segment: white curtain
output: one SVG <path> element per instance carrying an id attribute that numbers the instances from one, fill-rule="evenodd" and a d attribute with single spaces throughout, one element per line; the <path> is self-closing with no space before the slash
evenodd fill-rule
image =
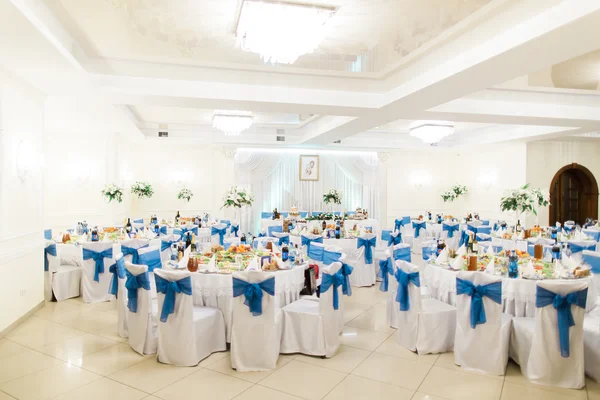
<path id="1" fill-rule="evenodd" d="M 297 206 L 299 211 L 349 211 L 361 207 L 367 209 L 372 218 L 379 218 L 379 202 L 385 183 L 381 181 L 378 171 L 379 164 L 376 155 L 343 155 L 321 154 L 319 158 L 319 181 L 299 181 L 299 154 L 289 153 L 278 154 L 265 152 L 245 152 L 237 153 L 235 160 L 236 183 L 251 190 L 257 198 L 251 212 L 242 213 L 242 228 L 251 227 L 254 233 L 258 228 L 261 211 L 272 211 L 275 207 L 280 211 L 289 211 L 292 206 Z M 342 204 L 333 207 L 323 204 L 323 194 L 332 188 L 342 192 Z"/>

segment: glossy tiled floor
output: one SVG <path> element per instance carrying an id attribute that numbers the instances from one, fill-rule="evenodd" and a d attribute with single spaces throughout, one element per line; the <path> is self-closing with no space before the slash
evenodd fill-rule
<path id="1" fill-rule="evenodd" d="M 302 399 L 350 400 L 359 399 L 398 400 L 529 399 L 533 400 L 586 399 L 600 400 L 600 385 L 588 379 L 587 388 L 579 391 L 549 388 L 530 384 L 521 375 L 517 365 L 510 363 L 505 377 L 495 377 L 464 372 L 453 364 L 453 354 L 419 356 L 396 345 L 393 329 L 388 328 L 385 319 L 385 295 L 374 288 L 354 289 L 353 298 L 344 298 L 346 322 L 340 350 L 333 359 L 325 359 L 296 355 L 280 357 L 278 368 L 271 372 L 239 373 L 231 369 L 228 353 L 214 354 L 195 368 L 180 368 L 159 364 L 153 356 L 143 357 L 134 352 L 116 333 L 117 314 L 113 303 L 87 305 L 76 299 L 60 303 L 49 303 L 0 342 L 0 400 L 15 399 L 111 400 L 142 399 L 186 400 L 193 399 L 283 400 Z"/>

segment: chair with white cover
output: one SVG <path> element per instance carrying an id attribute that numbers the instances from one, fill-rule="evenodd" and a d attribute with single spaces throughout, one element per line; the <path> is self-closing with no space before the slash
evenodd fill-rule
<path id="1" fill-rule="evenodd" d="M 211 228 L 211 238 L 212 244 L 216 244 L 219 245 L 224 246 L 224 237 L 226 236 L 227 232 L 227 225 L 224 223 L 218 223 L 220 224 L 213 225 Z"/>
<path id="2" fill-rule="evenodd" d="M 512 316 L 502 313 L 502 277 L 482 272 L 470 272 L 462 271 L 458 273 L 456 282 L 457 292 L 456 301 L 457 313 L 456 332 L 454 346 L 454 353 L 455 363 L 465 369 L 495 375 L 504 375 L 507 366 Z"/>
<path id="3" fill-rule="evenodd" d="M 133 227 L 139 230 L 140 229 L 144 228 L 144 219 L 142 218 L 137 218 L 139 219 L 134 219 L 131 223 Z"/>
<path id="4" fill-rule="evenodd" d="M 597 382 L 600 382 L 600 315 L 585 314 L 583 324 L 584 346 L 585 373 Z"/>
<path id="5" fill-rule="evenodd" d="M 400 260 L 408 262 L 411 262 L 412 257 L 411 256 L 411 248 L 409 244 L 405 243 L 399 243 L 401 244 L 394 245 L 391 250 L 392 250 L 392 258 L 396 261 Z"/>
<path id="6" fill-rule="evenodd" d="M 82 269 L 81 265 L 75 264 L 63 264 L 61 260 L 61 251 L 54 242 L 47 241 L 44 250 L 45 290 L 45 299 L 50 302 L 53 296 L 58 301 L 62 301 L 70 298 L 79 297 L 81 285 Z"/>
<path id="7" fill-rule="evenodd" d="M 122 253 L 119 253 L 115 258 L 115 263 L 109 269 L 109 271 L 112 275 L 112 279 L 109 288 L 109 292 L 116 297 L 118 321 L 117 323 L 118 333 L 120 337 L 127 338 L 128 334 L 127 315 L 128 311 L 127 307 L 128 301 L 126 286 L 126 275 L 125 260 Z"/>
<path id="8" fill-rule="evenodd" d="M 158 309 L 156 303 L 152 301 L 150 281 L 148 271 L 148 267 L 144 265 L 136 265 L 126 261 L 125 263 L 126 275 L 126 281 L 125 286 L 127 290 L 127 319 L 128 339 L 130 347 L 135 351 L 143 355 L 156 353 L 158 344 L 157 313 Z"/>
<path id="9" fill-rule="evenodd" d="M 307 235 L 301 235 L 301 246 L 305 247 L 307 254 L 310 248 L 311 243 L 319 243 L 323 244 L 323 237 L 319 235 L 309 234 L 305 234 Z"/>
<path id="10" fill-rule="evenodd" d="M 161 260 L 163 265 L 167 265 L 171 257 L 173 251 L 172 249 L 174 244 L 178 243 L 178 236 L 172 234 L 170 235 L 164 235 L 160 237 L 161 243 L 160 252 L 161 250 Z"/>
<path id="11" fill-rule="evenodd" d="M 591 270 L 592 274 L 591 279 L 597 290 L 600 288 L 600 252 L 596 252 L 587 250 L 583 250 L 582 254 L 582 258 L 583 262 L 589 266 Z M 594 301 L 598 307 L 600 304 L 600 297 L 594 299 L 588 299 L 588 301 Z"/>
<path id="12" fill-rule="evenodd" d="M 536 301 L 536 316 L 532 318 L 513 318 L 513 326 L 510 342 L 510 357 L 521 366 L 521 372 L 529 380 L 537 384 L 577 389 L 583 388 L 585 384 L 584 367 L 583 323 L 587 296 L 588 282 L 587 278 L 578 280 L 549 280 L 537 282 Z"/>
<path id="13" fill-rule="evenodd" d="M 269 242 L 276 243 L 278 242 L 278 238 L 272 237 L 262 236 L 264 237 L 260 237 L 254 238 L 253 243 L 253 248 L 260 248 L 258 247 L 266 248 Z"/>
<path id="14" fill-rule="evenodd" d="M 271 274 L 267 274 L 260 271 L 246 271 L 233 274 L 233 323 L 231 329 L 231 366 L 239 372 L 275 370 L 278 359 L 282 332 L 282 326 L 281 309 L 276 307 L 275 288 L 275 277 Z"/>
<path id="15" fill-rule="evenodd" d="M 344 277 L 340 272 L 342 265 L 339 261 L 324 268 L 321 275 L 322 279 L 319 302 L 303 299 L 297 300 L 283 307 L 283 332 L 280 353 L 301 353 L 306 355 L 332 357 L 337 351 L 340 345 L 339 330 L 339 319 L 342 318 L 339 308 L 341 300 Z"/>
<path id="16" fill-rule="evenodd" d="M 414 220 L 416 221 L 412 221 L 412 227 L 414 230 L 414 238 L 417 239 L 422 239 L 427 237 L 428 235 L 427 229 L 427 225 L 426 221 L 420 221 Z"/>
<path id="17" fill-rule="evenodd" d="M 310 243 L 307 254 L 309 259 L 317 263 L 321 268 L 323 265 L 324 245 L 321 243 L 315 241 L 315 242 Z"/>
<path id="18" fill-rule="evenodd" d="M 279 240 L 275 243 L 279 246 L 281 246 L 285 244 L 289 245 L 290 243 L 290 235 L 289 233 L 279 232 L 272 232 L 272 236 L 278 239 Z"/>
<path id="19" fill-rule="evenodd" d="M 120 250 L 124 257 L 126 262 L 129 262 L 133 264 L 139 264 L 138 251 L 143 248 L 148 247 L 149 243 L 149 239 L 139 239 L 131 239 L 120 242 Z"/>
<path id="20" fill-rule="evenodd" d="M 156 285 L 158 293 L 159 336 L 158 343 L 158 361 L 162 363 L 171 364 L 178 366 L 196 366 L 202 360 L 214 352 L 226 351 L 225 323 L 222 312 L 217 308 L 193 306 L 191 273 L 187 271 L 156 269 L 155 273 Z"/>
<path id="21" fill-rule="evenodd" d="M 357 250 L 354 257 L 351 262 L 353 263 L 354 269 L 350 279 L 352 286 L 360 287 L 373 286 L 376 282 L 376 273 L 374 261 L 374 252 L 376 245 L 376 235 L 372 234 L 364 234 L 357 238 Z"/>
<path id="22" fill-rule="evenodd" d="M 148 271 L 151 287 L 151 292 L 154 298 L 156 298 L 156 293 L 155 280 L 153 274 L 155 269 L 162 269 L 161 249 L 160 245 L 155 245 L 142 248 L 138 250 L 138 257 L 140 265 L 145 265 Z"/>
<path id="23" fill-rule="evenodd" d="M 267 227 L 267 235 L 272 237 L 274 236 L 273 233 L 278 232 L 278 233 L 282 233 L 283 231 L 283 226 L 281 225 L 272 225 Z"/>
<path id="24" fill-rule="evenodd" d="M 110 301 L 114 296 L 108 292 L 109 286 L 113 275 L 109 273 L 109 268 L 114 264 L 113 253 L 113 243 L 109 242 L 88 242 L 82 244 L 82 250 L 84 263 L 83 267 L 81 284 L 83 301 L 86 303 L 92 303 Z"/>
<path id="25" fill-rule="evenodd" d="M 419 354 L 440 353 L 452 351 L 454 344 L 454 340 L 456 325 L 456 308 L 433 298 L 421 298 L 419 269 L 416 265 L 403 261 L 396 261 L 395 278 L 398 284 L 394 310 L 398 326 L 396 337 L 397 342 L 404 347 Z"/>
<path id="26" fill-rule="evenodd" d="M 396 312 L 394 311 L 397 286 L 397 282 L 394 277 L 395 268 L 394 267 L 395 264 L 390 252 L 389 248 L 385 253 L 385 258 L 379 261 L 379 266 L 378 277 L 381 281 L 379 288 L 380 291 L 388 293 L 386 314 L 388 325 L 393 328 L 397 328 Z"/>

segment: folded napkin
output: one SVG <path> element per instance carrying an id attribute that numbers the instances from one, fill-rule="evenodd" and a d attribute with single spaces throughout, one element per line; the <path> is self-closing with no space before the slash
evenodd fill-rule
<path id="1" fill-rule="evenodd" d="M 466 248 L 464 244 L 461 246 L 460 246 L 456 253 L 457 256 L 461 256 L 466 254 Z"/>
<path id="2" fill-rule="evenodd" d="M 259 265 L 258 257 L 256 256 L 254 256 L 254 257 L 251 262 L 250 262 L 246 268 L 247 271 L 260 271 L 261 269 Z"/>
<path id="3" fill-rule="evenodd" d="M 217 269 L 215 255 L 213 255 L 210 260 L 209 263 L 202 269 L 206 272 L 218 272 L 218 267 Z"/>
<path id="4" fill-rule="evenodd" d="M 552 256 L 550 251 L 546 251 L 544 248 L 544 254 L 543 261 L 547 262 L 551 262 L 552 260 Z"/>
<path id="5" fill-rule="evenodd" d="M 457 256 L 453 262 L 452 263 L 451 267 L 455 270 L 461 270 L 464 264 L 464 262 L 461 256 Z"/>
<path id="6" fill-rule="evenodd" d="M 486 254 L 492 256 L 494 255 L 494 249 L 492 244 L 490 242 L 490 244 L 487 249 Z"/>
<path id="7" fill-rule="evenodd" d="M 448 263 L 448 249 L 446 246 L 439 255 L 436 260 L 436 263 Z"/>
<path id="8" fill-rule="evenodd" d="M 526 277 L 531 278 L 535 277 L 535 272 L 534 268 L 533 263 L 530 259 L 523 273 L 523 276 Z"/>
<path id="9" fill-rule="evenodd" d="M 480 245 L 479 247 L 478 254 L 480 256 L 484 255 L 486 251 L 484 246 Z"/>
<path id="10" fill-rule="evenodd" d="M 273 256 L 273 257 L 277 263 L 278 269 L 289 269 L 289 267 L 285 265 L 285 263 L 278 257 L 277 256 Z"/>
<path id="11" fill-rule="evenodd" d="M 276 242 L 272 242 L 272 252 L 275 253 L 280 253 L 281 251 L 277 245 L 274 243 Z"/>
<path id="12" fill-rule="evenodd" d="M 553 277 L 556 279 L 558 279 L 562 277 L 565 273 L 564 267 L 563 266 L 557 258 L 554 263 L 554 270 Z"/>
<path id="13" fill-rule="evenodd" d="M 573 260 L 573 258 L 569 256 L 565 256 L 562 260 L 562 265 L 567 271 L 571 272 L 577 267 L 577 263 Z"/>
<path id="14" fill-rule="evenodd" d="M 265 248 L 262 241 L 260 240 L 259 240 L 257 245 L 257 249 L 260 250 L 265 250 Z"/>
<path id="15" fill-rule="evenodd" d="M 495 257 L 492 257 L 490 261 L 486 267 L 486 272 L 493 274 L 495 274 Z M 491 249 L 491 246 L 490 247 Z"/>

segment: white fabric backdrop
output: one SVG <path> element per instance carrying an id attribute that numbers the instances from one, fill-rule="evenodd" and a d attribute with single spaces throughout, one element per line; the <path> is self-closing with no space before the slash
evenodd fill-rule
<path id="1" fill-rule="evenodd" d="M 367 209 L 371 218 L 379 218 L 381 192 L 384 188 L 385 182 L 380 179 L 378 171 L 379 165 L 376 155 L 345 155 L 319 154 L 319 181 L 299 181 L 299 154 L 287 153 L 276 154 L 267 152 L 255 152 L 243 151 L 235 155 L 235 174 L 236 184 L 250 189 L 257 197 L 251 212 L 242 212 L 242 229 L 247 230 L 249 226 L 253 232 L 257 232 L 261 211 L 272 211 L 276 207 L 281 211 L 289 211 L 293 205 L 302 211 L 327 211 L 332 209 L 323 203 L 322 196 L 327 190 L 336 189 L 342 192 L 342 205 L 334 207 L 334 211 L 346 211 L 362 207 Z M 310 150 L 305 154 L 312 154 Z"/>

